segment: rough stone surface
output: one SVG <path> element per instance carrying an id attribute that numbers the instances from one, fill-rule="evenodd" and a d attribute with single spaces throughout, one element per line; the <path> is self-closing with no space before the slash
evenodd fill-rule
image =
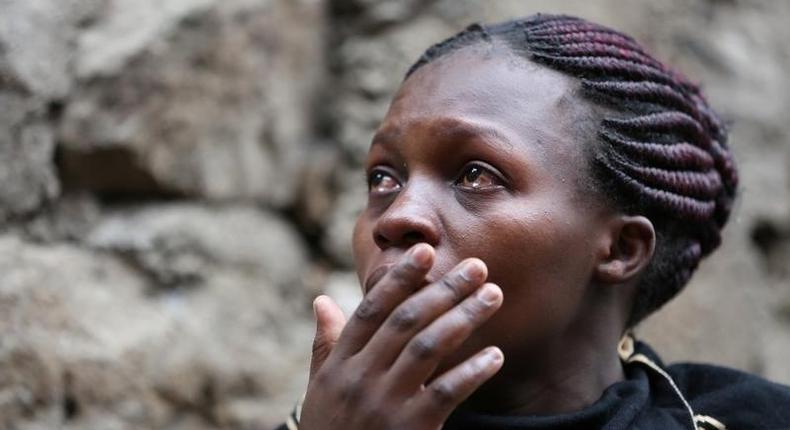
<path id="1" fill-rule="evenodd" d="M 4 106 L 0 114 L 0 169 L 0 220 L 27 215 L 33 212 L 44 204 L 54 199 L 59 193 L 60 187 L 52 161 L 55 148 L 52 129 L 40 118 L 40 109 L 22 101 L 14 93 L 0 93 L 0 101 Z M 10 108 L 13 112 L 6 111 L 6 107 Z"/>
<path id="2" fill-rule="evenodd" d="M 201 284 L 216 270 L 232 269 L 241 272 L 258 273 L 283 290 L 292 289 L 300 282 L 302 269 L 307 265 L 305 250 L 297 233 L 288 223 L 276 216 L 253 208 L 232 206 L 217 208 L 179 204 L 117 208 L 105 214 L 97 225 L 86 236 L 86 242 L 91 247 L 124 255 L 130 263 L 149 276 L 153 282 L 164 288 Z"/>
<path id="3" fill-rule="evenodd" d="M 542 11 L 577 14 L 629 32 L 660 57 L 702 83 L 713 104 L 732 122 L 731 142 L 741 169 L 742 191 L 721 249 L 703 264 L 685 292 L 637 330 L 669 360 L 705 361 L 738 367 L 790 384 L 790 133 L 786 125 L 790 102 L 789 2 L 672 0 L 664 2 L 509 0 L 490 2 L 459 0 L 0 0 L 0 429 L 268 429 L 283 418 L 304 389 L 313 325 L 309 304 L 316 293 L 329 293 L 350 313 L 360 297 L 350 246 L 350 234 L 366 194 L 360 162 L 404 72 L 425 48 L 475 21 L 494 21 Z"/>
<path id="4" fill-rule="evenodd" d="M 306 151 L 311 142 L 311 105 L 314 89 L 320 81 L 322 65 L 320 8 L 312 2 L 179 0 L 166 2 L 164 10 L 159 1 L 114 2 L 79 39 L 75 68 L 80 80 L 71 102 L 65 108 L 57 136 L 62 143 L 62 176 L 68 186 L 90 189 L 100 193 L 184 195 L 219 200 L 251 200 L 282 207 L 293 201 Z"/>
<path id="5" fill-rule="evenodd" d="M 43 125 L 46 109 L 42 97 L 63 95 L 70 85 L 63 56 L 57 56 L 66 47 L 52 39 L 63 26 L 51 4 L 30 5 L 20 1 L 3 1 L 0 5 L 0 89 L 0 182 L 0 220 L 16 215 L 29 213 L 57 194 L 58 184 L 51 161 L 54 145 L 51 129 Z M 55 27 L 54 32 L 46 37 L 34 37 L 34 30 L 43 24 Z M 53 60 L 51 66 L 56 73 L 47 74 L 40 59 L 52 56 Z M 26 40 L 36 41 L 28 44 Z"/>
<path id="6" fill-rule="evenodd" d="M 105 428 L 105 424 L 120 428 L 167 428 L 188 420 L 196 428 L 213 428 L 235 422 L 236 428 L 266 428 L 279 418 L 267 406 L 275 392 L 289 391 L 292 397 L 299 393 L 289 388 L 301 371 L 310 345 L 299 341 L 311 330 L 302 307 L 254 272 L 227 268 L 212 271 L 199 290 L 148 291 L 148 280 L 118 257 L 70 245 L 40 246 L 6 234 L 0 240 L 0 332 L 4 338 L 0 350 L 0 383 L 4 398 L 0 411 L 0 426 L 7 428 L 12 423 L 27 421 L 56 427 L 63 422 L 69 428 Z M 246 401 L 260 405 L 254 412 L 236 407 Z"/>

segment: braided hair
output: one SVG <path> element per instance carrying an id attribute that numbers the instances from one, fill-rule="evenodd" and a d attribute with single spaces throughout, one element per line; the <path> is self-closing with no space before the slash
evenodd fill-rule
<path id="1" fill-rule="evenodd" d="M 598 125 L 595 149 L 591 153 L 592 188 L 625 213 L 647 216 L 656 227 L 657 241 L 655 255 L 640 279 L 636 298 L 628 326 L 634 325 L 671 299 L 685 286 L 701 260 L 721 244 L 721 231 L 731 212 L 738 182 L 737 171 L 727 143 L 727 131 L 721 120 L 709 106 L 698 86 L 649 55 L 633 38 L 611 29 L 572 16 L 540 14 L 489 26 L 473 24 L 458 34 L 429 48 L 407 72 L 406 79 L 423 65 L 460 48 L 495 38 L 505 41 L 514 53 L 581 80 L 581 94 L 606 110 Z"/>

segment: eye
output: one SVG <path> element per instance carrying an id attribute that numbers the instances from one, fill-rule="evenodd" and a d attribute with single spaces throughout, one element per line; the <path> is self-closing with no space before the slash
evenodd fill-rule
<path id="1" fill-rule="evenodd" d="M 477 163 L 468 165 L 465 167 L 456 183 L 460 187 L 471 190 L 479 191 L 497 189 L 503 187 L 503 180 L 489 168 Z"/>
<path id="2" fill-rule="evenodd" d="M 379 168 L 375 168 L 367 175 L 368 189 L 369 193 L 384 194 L 396 191 L 402 186 L 395 177 L 384 169 Z"/>

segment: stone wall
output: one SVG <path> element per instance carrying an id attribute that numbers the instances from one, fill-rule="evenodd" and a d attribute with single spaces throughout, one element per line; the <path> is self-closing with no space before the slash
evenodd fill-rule
<path id="1" fill-rule="evenodd" d="M 0 429 L 268 429 L 281 419 L 303 390 L 312 329 L 310 301 L 318 292 L 328 292 L 352 309 L 357 297 L 349 244 L 352 222 L 365 197 L 360 164 L 371 136 L 406 68 L 427 46 L 475 20 L 491 21 L 542 11 L 575 13 L 629 32 L 658 55 L 704 83 L 711 100 L 733 122 L 732 141 L 742 170 L 742 193 L 721 250 L 703 265 L 687 291 L 639 329 L 668 359 L 711 361 L 753 371 L 790 384 L 790 133 L 788 129 L 790 57 L 790 3 L 731 0 L 644 2 L 599 1 L 339 0 L 0 0 Z"/>

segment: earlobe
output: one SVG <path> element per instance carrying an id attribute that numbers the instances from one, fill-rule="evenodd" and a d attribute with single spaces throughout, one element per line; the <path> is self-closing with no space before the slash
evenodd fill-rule
<path id="1" fill-rule="evenodd" d="M 655 249 L 656 235 L 652 222 L 644 216 L 629 216 L 623 215 L 614 220 L 609 231 L 608 249 L 605 257 L 596 266 L 596 279 L 601 282 L 609 284 L 615 284 L 624 283 L 633 279 L 642 273 L 651 260 Z"/>

